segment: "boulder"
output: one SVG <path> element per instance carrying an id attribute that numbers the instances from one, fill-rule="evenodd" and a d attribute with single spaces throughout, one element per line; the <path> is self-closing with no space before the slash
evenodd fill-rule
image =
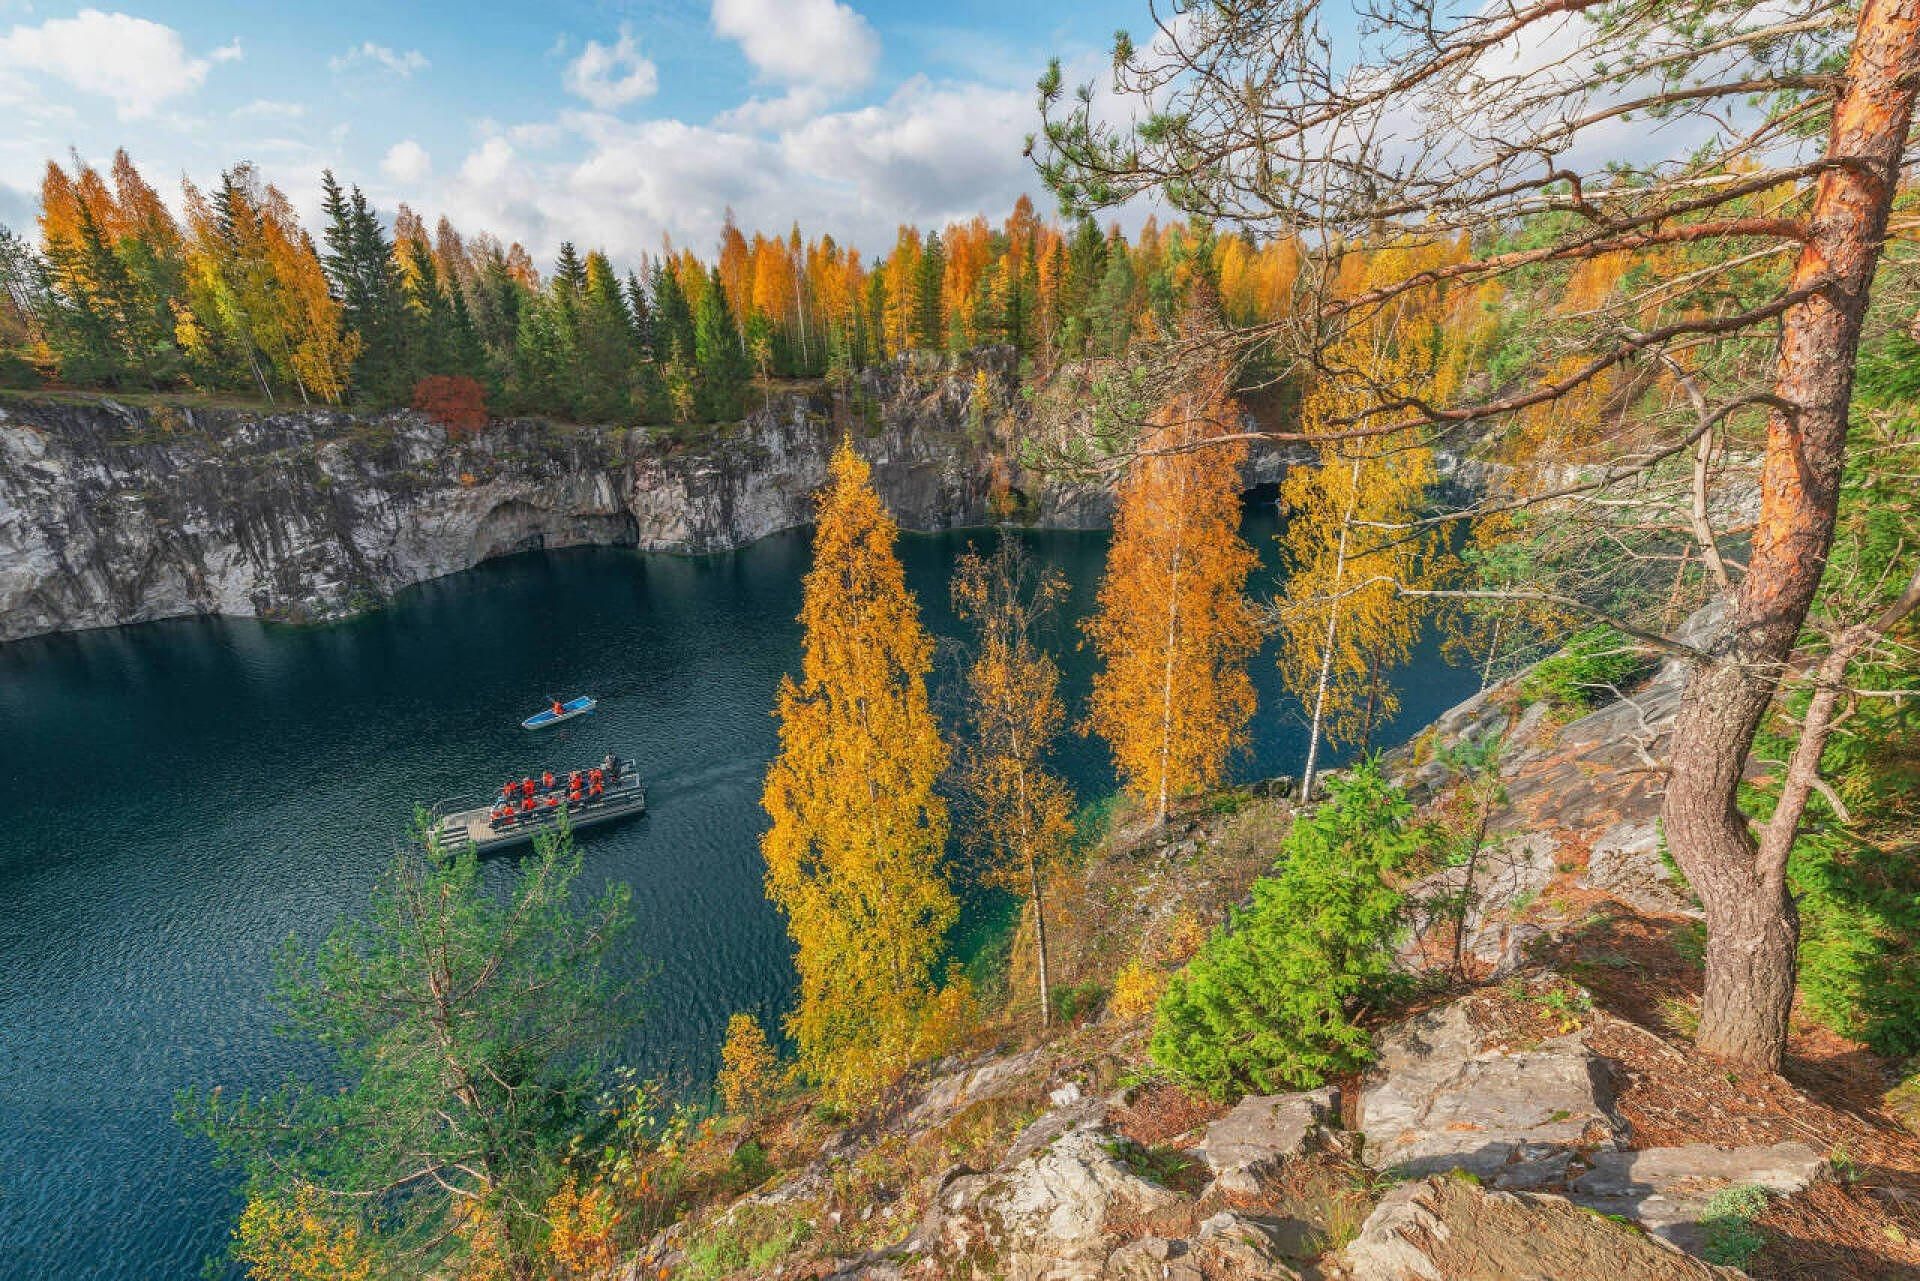
<path id="1" fill-rule="evenodd" d="M 1699 917 L 1703 914 L 1689 892 L 1676 879 L 1659 853 L 1660 835 L 1657 819 L 1651 817 L 1614 824 L 1592 845 L 1588 867 L 1579 884 L 1608 895 L 1639 910 L 1650 913 Z"/>
<path id="2" fill-rule="evenodd" d="M 1315 1147 L 1328 1124 L 1338 1122 L 1339 1092 L 1334 1086 L 1308 1092 L 1243 1098 L 1227 1115 L 1209 1124 L 1200 1149 L 1220 1191 L 1240 1195 L 1257 1194 L 1261 1178 L 1277 1171 L 1280 1163 Z"/>
<path id="3" fill-rule="evenodd" d="M 1554 1038 L 1525 1049 L 1491 1048 L 1473 1027 L 1467 999 L 1416 1015 L 1380 1034 L 1378 1059 L 1364 1081 L 1358 1119 L 1365 1138 L 1364 1159 L 1375 1168 L 1398 1168 L 1415 1177 L 1460 1168 L 1496 1183 L 1507 1164 L 1531 1164 L 1559 1147 L 1617 1146 L 1621 1126 L 1611 1113 L 1611 1094 L 1603 1061 L 1587 1048 L 1580 1033 Z"/>
<path id="4" fill-rule="evenodd" d="M 1601 1213 L 1630 1216 L 1648 1231 L 1694 1254 L 1706 1246 L 1708 1206 L 1715 1194 L 1730 1186 L 1756 1186 L 1779 1196 L 1800 1192 L 1825 1171 L 1826 1161 L 1806 1143 L 1788 1142 L 1767 1146 L 1724 1148 L 1703 1144 L 1593 1154 L 1590 1170 L 1572 1182 L 1569 1197 Z"/>
<path id="5" fill-rule="evenodd" d="M 1103 1275 L 1109 1281 L 1209 1281 L 1191 1244 L 1184 1240 L 1150 1236 L 1126 1243 L 1114 1251 L 1107 1261 Z"/>
<path id="6" fill-rule="evenodd" d="M 1341 1257 L 1347 1281 L 1717 1281 L 1745 1276 L 1735 1269 L 1715 1267 L 1671 1249 L 1629 1226 L 1579 1208 L 1560 1196 L 1490 1191 L 1464 1179 L 1439 1177 L 1399 1186 L 1380 1202 Z"/>
<path id="7" fill-rule="evenodd" d="M 938 1193 L 938 1248 L 957 1256 L 992 1257 L 998 1260 L 996 1275 L 1015 1281 L 1094 1281 L 1102 1276 L 1109 1256 L 1117 1243 L 1114 1225 L 1119 1220 L 1132 1226 L 1178 1215 L 1185 1201 L 1174 1192 L 1137 1176 L 1110 1150 L 1115 1139 L 1098 1129 L 1070 1129 L 1042 1150 L 993 1173 L 952 1178 Z"/>
<path id="8" fill-rule="evenodd" d="M 1103 1276 L 1108 1281 L 1297 1281 L 1297 1275 L 1284 1261 L 1271 1228 L 1259 1219 L 1224 1211 L 1204 1221 L 1191 1240 L 1150 1236 L 1123 1244 L 1108 1257 Z"/>
<path id="9" fill-rule="evenodd" d="M 906 1116 L 906 1124 L 913 1129 L 925 1128 L 938 1123 L 967 1106 L 1001 1096 L 1029 1083 L 1044 1059 L 1043 1050 L 1034 1050 L 1010 1056 L 990 1056 L 928 1081 Z"/>

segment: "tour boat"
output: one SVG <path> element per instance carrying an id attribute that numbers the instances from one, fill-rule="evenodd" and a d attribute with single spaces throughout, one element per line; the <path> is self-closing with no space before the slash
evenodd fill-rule
<path id="1" fill-rule="evenodd" d="M 529 730 L 543 729 L 591 712 L 597 707 L 597 701 L 593 697 L 583 695 L 561 705 L 561 710 L 556 714 L 551 705 L 523 721 L 523 728 Z"/>
<path id="2" fill-rule="evenodd" d="M 492 815 L 499 796 L 478 807 L 457 809 L 437 805 L 431 812 L 432 830 L 442 850 L 451 853 L 471 848 L 481 854 L 529 842 L 538 834 L 558 828 L 560 814 L 565 813 L 572 829 L 578 830 L 646 812 L 646 793 L 631 759 L 617 759 L 618 775 L 605 781 L 602 797 L 571 808 L 564 802 L 564 774 L 556 771 L 556 788 L 537 791 L 538 808 L 526 815 L 516 814 L 512 822 L 496 824 Z M 544 803 L 549 791 L 560 796 L 562 803 L 549 809 Z"/>

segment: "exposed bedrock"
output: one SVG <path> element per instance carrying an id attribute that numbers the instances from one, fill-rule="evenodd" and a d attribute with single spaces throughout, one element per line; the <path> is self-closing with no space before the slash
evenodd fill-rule
<path id="1" fill-rule="evenodd" d="M 844 433 L 873 464 L 876 487 L 904 527 L 927 530 L 988 523 L 995 491 L 1015 519 L 1054 528 L 1095 528 L 1108 522 L 1111 497 L 1098 486 L 1064 484 L 1010 465 L 1003 444 L 1018 429 L 1022 403 L 1007 359 L 990 357 L 977 366 L 949 372 L 903 362 L 864 374 L 853 393 L 836 399 L 823 390 L 784 390 L 740 424 L 689 431 L 690 444 L 657 429 L 564 426 L 533 420 L 504 420 L 465 440 L 410 412 L 363 419 L 343 411 L 296 408 L 273 414 L 36 400 L 0 401 L 0 640 L 198 613 L 322 621 L 371 607 L 404 586 L 467 568 L 490 557 L 540 548 L 606 544 L 694 554 L 727 550 L 808 522 L 833 447 Z M 1248 466 L 1248 484 L 1277 480 L 1283 460 L 1272 451 Z M 976 404 L 977 368 L 988 370 L 986 404 Z"/>

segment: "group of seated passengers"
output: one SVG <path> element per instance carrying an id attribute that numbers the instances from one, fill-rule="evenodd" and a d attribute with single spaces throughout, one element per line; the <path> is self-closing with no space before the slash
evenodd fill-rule
<path id="1" fill-rule="evenodd" d="M 517 781 L 510 780 L 502 785 L 499 800 L 489 811 L 490 828 L 499 830 L 523 821 L 535 821 L 565 805 L 569 812 L 603 800 L 605 785 L 609 782 L 617 783 L 621 775 L 621 762 L 610 753 L 601 766 L 585 770 L 575 770 L 563 779 L 558 779 L 549 769 L 537 779 L 529 776 Z"/>

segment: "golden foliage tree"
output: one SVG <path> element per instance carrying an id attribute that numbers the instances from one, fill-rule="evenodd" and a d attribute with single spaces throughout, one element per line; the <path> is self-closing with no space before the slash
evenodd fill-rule
<path id="1" fill-rule="evenodd" d="M 871 487 L 869 468 L 844 441 L 834 458 L 820 510 L 800 617 L 805 633 L 802 676 L 783 680 L 777 703 L 781 747 L 767 774 L 763 802 L 772 823 L 762 842 L 768 897 L 785 912 L 796 948 L 800 1000 L 786 1022 L 803 1070 L 836 1106 L 865 1106 L 894 1081 L 910 1062 L 917 1017 L 931 990 L 944 937 L 958 910 L 941 865 L 948 829 L 947 807 L 934 788 L 949 758 L 929 705 L 926 683 L 933 652 L 894 550 L 896 526 Z"/>
<path id="2" fill-rule="evenodd" d="M 1309 388 L 1301 415 L 1308 434 L 1323 433 L 1317 467 L 1291 469 L 1280 492 L 1288 523 L 1280 539 L 1290 567 L 1285 596 L 1276 612 L 1281 641 L 1278 662 L 1284 685 L 1310 710 L 1310 736 L 1300 795 L 1310 800 L 1323 741 L 1366 743 L 1379 720 L 1397 711 L 1397 696 L 1382 674 L 1407 660 L 1422 630 L 1421 601 L 1404 593 L 1425 583 L 1434 573 L 1434 539 L 1415 530 L 1436 477 L 1432 449 L 1407 432 L 1400 440 L 1355 442 L 1327 427 L 1381 396 L 1445 395 L 1454 368 L 1443 359 L 1445 311 L 1435 290 L 1410 292 L 1360 314 L 1328 352 L 1327 369 Z M 1391 247 L 1351 256 L 1342 263 L 1339 284 L 1344 293 L 1440 264 L 1446 250 L 1430 245 L 1414 249 Z"/>
<path id="3" fill-rule="evenodd" d="M 1033 916 L 1041 1023 L 1050 1021 L 1047 923 L 1043 891 L 1046 870 L 1071 838 L 1073 795 L 1064 779 L 1046 765 L 1046 756 L 1066 720 L 1057 664 L 1037 642 L 1033 633 L 1065 596 L 1068 582 L 1058 571 L 1036 569 L 1017 540 L 1005 536 L 991 560 L 969 550 L 959 561 L 951 588 L 955 613 L 973 628 L 976 643 L 967 674 L 968 743 L 961 773 L 962 792 L 967 801 L 968 841 L 986 856 L 984 880 L 1022 897 Z"/>
<path id="4" fill-rule="evenodd" d="M 1235 410 L 1219 378 L 1163 409 L 1121 485 L 1112 546 L 1096 614 L 1083 625 L 1102 662 L 1091 699 L 1087 726 L 1107 741 L 1124 784 L 1164 822 L 1173 796 L 1219 783 L 1232 750 L 1243 743 L 1256 698 L 1245 665 L 1260 643 L 1260 626 L 1244 586 L 1258 559 L 1238 534 L 1242 445 L 1221 439 L 1234 430 Z"/>
<path id="5" fill-rule="evenodd" d="M 759 1019 L 749 1013 L 737 1012 L 730 1017 L 721 1053 L 722 1066 L 716 1083 L 728 1111 L 747 1116 L 757 1115 L 769 1100 L 777 1083 L 777 1058 Z"/>

